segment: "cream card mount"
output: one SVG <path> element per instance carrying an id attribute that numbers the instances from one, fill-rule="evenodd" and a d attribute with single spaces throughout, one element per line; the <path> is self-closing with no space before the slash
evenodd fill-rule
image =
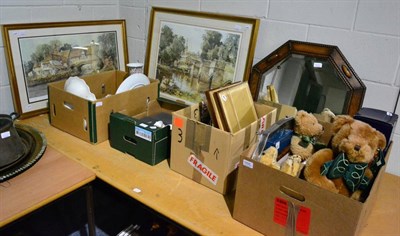
<path id="1" fill-rule="evenodd" d="M 247 82 L 243 82 L 235 86 L 224 89 L 215 93 L 216 99 L 215 99 L 218 104 L 218 111 L 222 121 L 224 130 L 234 133 L 254 122 L 258 119 L 251 93 Z"/>

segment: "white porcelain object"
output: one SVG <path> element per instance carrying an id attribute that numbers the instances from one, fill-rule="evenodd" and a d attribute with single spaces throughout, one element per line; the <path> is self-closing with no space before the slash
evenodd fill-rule
<path id="1" fill-rule="evenodd" d="M 69 77 L 66 81 L 64 86 L 64 90 L 75 95 L 91 101 L 95 101 L 96 100 L 96 96 L 92 93 L 91 92 L 89 87 L 84 80 L 80 78 L 75 76 L 76 77 Z"/>
<path id="2" fill-rule="evenodd" d="M 126 91 L 144 86 L 150 84 L 150 80 L 149 79 L 146 75 L 140 73 L 136 73 L 131 75 L 122 82 L 118 88 L 116 92 L 116 94 L 118 94 Z"/>
<path id="3" fill-rule="evenodd" d="M 129 72 L 131 75 L 137 73 L 143 73 L 143 68 L 144 64 L 142 63 L 136 62 L 138 63 L 131 63 L 127 64 L 128 69 L 129 67 Z"/>

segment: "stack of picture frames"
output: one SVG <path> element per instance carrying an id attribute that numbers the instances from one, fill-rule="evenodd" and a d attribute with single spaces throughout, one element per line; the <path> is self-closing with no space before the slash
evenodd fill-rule
<path id="1" fill-rule="evenodd" d="M 254 104 L 250 90 L 247 82 L 240 82 L 210 90 L 206 92 L 208 107 L 212 120 L 214 126 L 229 132 L 234 133 L 249 125 L 258 119 Z"/>

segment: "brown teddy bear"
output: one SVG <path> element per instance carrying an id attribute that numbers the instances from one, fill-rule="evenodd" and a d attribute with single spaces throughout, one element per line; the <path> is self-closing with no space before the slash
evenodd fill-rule
<path id="1" fill-rule="evenodd" d="M 361 201 L 361 193 L 368 188 L 370 181 L 375 177 L 370 168 L 380 162 L 375 162 L 380 150 L 383 150 L 386 145 L 386 139 L 384 135 L 366 123 L 355 119 L 347 115 L 337 115 L 334 120 L 332 129 L 333 135 L 331 142 L 331 148 L 322 149 L 314 153 L 307 161 L 304 170 L 304 176 L 307 181 L 333 192 L 342 194 Z M 381 159 L 384 156 L 380 155 Z"/>
<path id="2" fill-rule="evenodd" d="M 293 129 L 294 133 L 291 139 L 290 150 L 293 155 L 297 155 L 301 157 L 303 161 L 310 157 L 315 151 L 314 145 L 316 138 L 322 134 L 324 130 L 322 125 L 318 121 L 314 115 L 303 110 L 299 110 L 295 117 L 295 123 Z"/>

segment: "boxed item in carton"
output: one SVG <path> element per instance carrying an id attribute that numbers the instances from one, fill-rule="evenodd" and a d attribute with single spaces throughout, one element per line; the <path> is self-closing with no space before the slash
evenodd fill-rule
<path id="1" fill-rule="evenodd" d="M 123 114 L 118 112 L 110 114 L 110 146 L 123 152 L 127 153 L 144 162 L 151 165 L 155 165 L 167 158 L 169 158 L 170 152 L 170 139 L 172 116 L 171 111 L 162 108 L 157 101 L 150 101 L 146 107 L 140 113 L 132 114 Z"/>
<path id="2" fill-rule="evenodd" d="M 90 88 L 90 91 L 95 94 L 98 100 L 92 101 L 87 100 L 65 91 L 64 88 L 65 81 L 60 81 L 48 84 L 50 116 L 50 124 L 83 140 L 94 144 L 102 142 L 108 139 L 108 125 L 111 113 L 127 110 L 133 113 L 139 113 L 145 109 L 147 99 L 154 100 L 158 98 L 158 80 L 151 80 L 149 85 L 141 87 L 117 94 L 115 94 L 116 90 L 126 77 L 128 73 L 120 71 L 110 71 L 82 77 Z"/>
<path id="3" fill-rule="evenodd" d="M 171 152 L 170 165 L 171 169 L 195 181 L 223 194 L 233 190 L 235 181 L 235 170 L 239 161 L 240 153 L 255 142 L 257 131 L 261 128 L 262 130 L 268 127 L 276 121 L 276 109 L 263 104 L 255 104 L 256 109 L 259 120 L 234 133 L 227 132 L 222 130 L 200 122 L 199 110 L 199 106 L 195 105 L 173 112 L 173 126 L 171 136 Z"/>
<path id="4" fill-rule="evenodd" d="M 385 171 L 385 165 L 380 166 L 370 185 L 365 191 L 362 200 L 358 201 L 348 196 L 330 191 L 309 182 L 302 178 L 294 177 L 275 169 L 255 160 L 253 156 L 256 145 L 242 153 L 240 162 L 233 214 L 233 218 L 266 235 L 283 235 L 288 233 L 292 235 L 357 235 L 366 224 L 366 220 L 377 197 L 377 193 L 382 175 Z M 390 154 L 390 148 L 384 157 L 386 162 Z M 322 176 L 325 169 L 321 169 Z"/>

